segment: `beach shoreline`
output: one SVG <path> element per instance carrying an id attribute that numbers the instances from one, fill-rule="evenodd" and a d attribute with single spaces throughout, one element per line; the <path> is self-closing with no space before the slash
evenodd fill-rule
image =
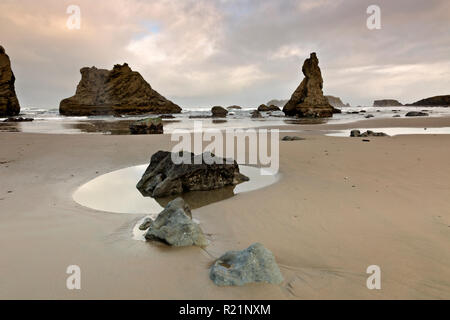
<path id="1" fill-rule="evenodd" d="M 293 134 L 307 138 L 302 141 L 280 142 L 280 181 L 268 187 L 243 194 L 193 210 L 193 217 L 198 220 L 211 243 L 208 247 L 169 248 L 163 245 L 132 240 L 132 228 L 141 216 L 101 212 L 78 205 L 71 196 L 79 186 L 104 173 L 149 162 L 150 156 L 158 150 L 170 150 L 173 145 L 168 134 L 136 136 L 126 135 L 52 134 L 1 132 L 0 137 L 0 169 L 2 180 L 0 188 L 0 242 L 2 247 L 0 265 L 2 271 L 0 298 L 5 299 L 317 299 L 450 299 L 450 254 L 447 249 L 450 238 L 450 209 L 448 205 L 450 148 L 442 148 L 450 143 L 450 135 L 409 135 L 390 137 L 370 137 L 370 143 L 362 142 L 360 138 L 327 137 L 317 132 L 324 130 L 337 130 L 358 127 L 374 128 L 391 126 L 438 127 L 450 126 L 450 118 L 416 118 L 412 119 L 371 119 L 358 123 L 326 125 L 288 125 L 279 128 L 286 130 L 303 130 Z M 260 242 L 274 253 L 285 280 L 281 285 L 253 284 L 242 287 L 216 287 L 208 276 L 208 268 L 224 251 L 244 249 L 254 242 Z M 382 269 L 382 290 L 368 290 L 366 286 L 366 267 L 376 264 Z M 67 290 L 66 285 L 66 267 L 73 264 L 80 265 L 82 272 L 81 290 Z"/>

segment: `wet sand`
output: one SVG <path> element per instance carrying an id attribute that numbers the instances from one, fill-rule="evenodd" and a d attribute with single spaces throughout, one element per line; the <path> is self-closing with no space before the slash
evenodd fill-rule
<path id="1" fill-rule="evenodd" d="M 170 135 L 147 136 L 73 135 L 18 133 L 0 133 L 0 299 L 227 299 L 323 299 L 450 298 L 450 207 L 448 197 L 450 193 L 450 135 L 417 135 L 371 138 L 368 143 L 358 138 L 327 137 L 314 132 L 322 127 L 333 129 L 390 126 L 390 121 L 374 121 L 331 126 L 312 125 L 304 141 L 280 142 L 280 181 L 266 188 L 246 193 L 196 209 L 192 212 L 211 242 L 207 248 L 169 248 L 164 245 L 131 240 L 132 227 L 141 216 L 97 211 L 77 205 L 71 195 L 79 186 L 104 173 L 148 162 L 151 154 L 161 149 L 170 150 Z M 253 284 L 243 287 L 216 287 L 208 278 L 208 269 L 213 260 L 228 250 L 243 249 L 255 242 L 261 242 L 274 253 L 285 279 L 282 285 Z M 373 264 L 380 265 L 382 273 L 382 290 L 366 289 L 366 268 Z M 81 290 L 66 289 L 66 267 L 73 264 L 81 266 Z M 449 126 L 449 119 L 393 119 L 395 128 L 413 122 L 421 126 Z"/>

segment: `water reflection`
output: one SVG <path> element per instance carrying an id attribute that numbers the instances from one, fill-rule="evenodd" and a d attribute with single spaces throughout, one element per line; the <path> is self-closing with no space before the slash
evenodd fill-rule
<path id="1" fill-rule="evenodd" d="M 177 196 L 165 198 L 156 199 L 149 197 L 143 197 L 136 187 L 136 184 L 139 180 L 147 167 L 147 165 L 141 165 L 123 169 L 108 173 L 94 179 L 77 189 L 73 196 L 74 200 L 81 205 L 97 210 L 118 213 L 149 214 L 154 217 L 161 211 L 166 204 Z M 240 170 L 243 174 L 249 177 L 250 181 L 245 182 L 238 185 L 211 191 L 192 191 L 181 195 L 188 204 L 194 209 L 216 202 L 230 198 L 237 194 L 254 190 L 259 189 L 274 183 L 279 179 L 278 175 L 261 175 L 261 170 L 258 168 L 240 165 Z"/>

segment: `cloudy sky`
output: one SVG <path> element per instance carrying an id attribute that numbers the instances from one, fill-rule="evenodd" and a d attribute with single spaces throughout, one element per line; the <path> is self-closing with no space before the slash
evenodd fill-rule
<path id="1" fill-rule="evenodd" d="M 370 0 L 144 0 L 0 0 L 0 42 L 10 56 L 16 78 L 16 88 L 22 107 L 57 107 L 60 100 L 73 95 L 80 77 L 79 68 L 86 66 L 111 69 L 114 64 L 128 62 L 132 69 L 140 72 L 152 87 L 181 106 L 187 107 L 236 104 L 244 106 L 256 106 L 269 100 L 288 98 L 302 80 L 301 65 L 310 52 L 317 52 L 324 79 L 324 93 L 335 95 L 354 105 L 370 105 L 374 99 L 393 98 L 406 103 L 430 96 L 450 93 L 450 0 Z M 381 8 L 381 30 L 369 30 L 366 23 L 368 16 L 366 9 L 374 3 Z M 81 29 L 69 29 L 66 24 L 70 15 L 66 12 L 69 5 L 78 5 L 81 11 Z"/>

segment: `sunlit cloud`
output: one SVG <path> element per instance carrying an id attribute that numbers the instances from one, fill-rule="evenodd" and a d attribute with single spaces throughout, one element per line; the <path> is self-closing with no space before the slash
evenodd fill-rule
<path id="1" fill-rule="evenodd" d="M 114 64 L 127 62 L 135 70 L 141 73 L 157 91 L 183 106 L 230 104 L 257 105 L 271 99 L 287 98 L 302 80 L 301 65 L 313 50 L 317 52 L 324 79 L 325 93 L 336 95 L 353 104 L 370 104 L 374 98 L 387 96 L 407 102 L 437 94 L 448 94 L 450 35 L 450 2 L 443 0 L 405 0 L 395 1 L 381 0 L 377 2 L 382 12 L 382 29 L 375 31 L 367 30 L 366 23 L 368 2 L 357 0 L 338 1 L 334 0 L 261 0 L 257 1 L 241 0 L 107 0 L 78 0 L 77 4 L 81 9 L 81 29 L 68 31 L 66 24 L 68 16 L 65 9 L 74 2 L 66 0 L 1 0 L 0 5 L 0 39 L 11 58 L 16 78 L 16 90 L 23 105 L 46 107 L 57 107 L 60 100 L 73 94 L 80 78 L 79 69 L 85 66 L 94 66 L 111 69 Z"/>

